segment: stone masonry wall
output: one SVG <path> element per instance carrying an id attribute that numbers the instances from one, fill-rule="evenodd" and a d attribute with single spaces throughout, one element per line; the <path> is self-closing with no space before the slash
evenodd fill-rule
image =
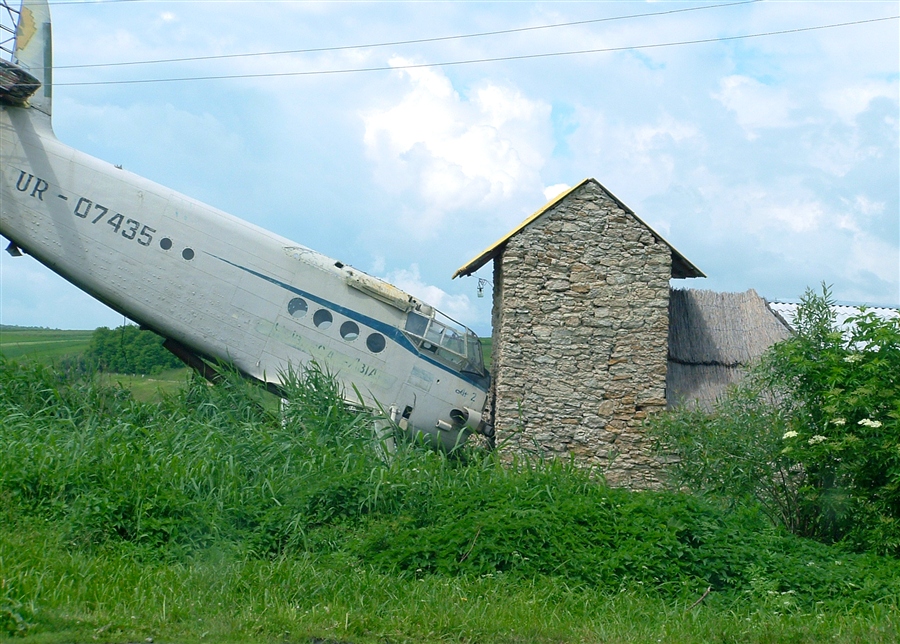
<path id="1" fill-rule="evenodd" d="M 492 410 L 498 443 L 505 442 L 508 450 L 563 456 L 573 455 L 579 464 L 600 467 L 611 484 L 640 488 L 657 485 L 658 467 L 640 427 L 648 414 L 665 408 L 669 282 L 671 271 L 671 249 L 613 199 L 595 181 L 589 181 L 511 239 L 494 261 L 493 358 Z"/>

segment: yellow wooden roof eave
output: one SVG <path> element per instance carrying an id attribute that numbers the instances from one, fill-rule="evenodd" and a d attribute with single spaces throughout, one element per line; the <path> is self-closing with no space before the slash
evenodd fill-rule
<path id="1" fill-rule="evenodd" d="M 455 272 L 452 278 L 470 275 L 482 267 L 496 255 L 505 243 L 573 192 L 591 180 L 585 178 L 583 181 L 556 196 L 527 218 L 516 227 Z"/>
<path id="2" fill-rule="evenodd" d="M 593 181 L 626 212 L 635 218 L 642 225 L 649 230 L 654 237 L 669 247 L 672 254 L 673 278 L 698 277 L 706 277 L 706 275 L 644 221 L 639 216 L 595 179 L 587 178 L 571 188 L 561 193 L 552 199 L 503 237 L 497 241 L 476 257 L 456 271 L 452 278 L 470 275 L 479 269 L 498 254 L 504 245 L 513 237 L 586 183 Z"/>

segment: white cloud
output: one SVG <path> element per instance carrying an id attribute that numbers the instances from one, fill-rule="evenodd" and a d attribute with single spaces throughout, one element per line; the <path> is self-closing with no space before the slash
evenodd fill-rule
<path id="1" fill-rule="evenodd" d="M 846 86 L 826 92 L 822 97 L 823 104 L 829 109 L 837 113 L 842 120 L 848 123 L 853 123 L 858 115 L 865 111 L 873 100 L 882 97 L 890 99 L 897 103 L 898 97 L 898 82 L 893 82 L 869 80 L 864 82 Z"/>
<path id="2" fill-rule="evenodd" d="M 705 177 L 706 184 L 701 186 L 699 192 L 705 202 L 711 205 L 717 227 L 725 231 L 728 238 L 737 240 L 749 235 L 764 241 L 765 246 L 783 244 L 794 245 L 798 238 L 807 238 L 810 233 L 819 232 L 826 233 L 834 228 L 841 214 L 835 211 L 804 186 L 790 180 L 775 181 L 765 184 L 755 182 L 738 185 L 724 183 L 714 175 Z"/>
<path id="3" fill-rule="evenodd" d="M 407 69 L 400 71 L 412 87 L 392 107 L 363 113 L 367 153 L 375 162 L 378 182 L 396 192 L 414 192 L 426 206 L 413 224 L 422 232 L 432 232 L 448 211 L 502 203 L 521 191 L 542 185 L 539 174 L 551 149 L 549 115 L 550 105 L 527 98 L 517 88 L 485 82 L 474 88 L 469 99 L 460 95 L 443 73 L 432 69 Z M 394 57 L 391 65 L 407 64 L 405 59 Z"/>
<path id="4" fill-rule="evenodd" d="M 791 113 L 795 105 L 786 92 L 760 82 L 747 76 L 731 75 L 720 80 L 720 91 L 711 95 L 735 115 L 737 122 L 746 132 L 748 137 L 755 138 L 757 129 L 786 127 L 792 124 Z"/>
<path id="5" fill-rule="evenodd" d="M 570 189 L 571 186 L 567 184 L 556 184 L 545 188 L 543 191 L 544 197 L 549 201 L 553 199 L 564 192 Z"/>
<path id="6" fill-rule="evenodd" d="M 448 293 L 436 286 L 425 283 L 421 277 L 418 264 L 413 264 L 407 269 L 398 269 L 387 274 L 382 278 L 393 284 L 402 290 L 433 306 L 453 319 L 463 322 L 472 319 L 475 313 L 472 303 L 467 295 L 453 295 Z"/>
<path id="7" fill-rule="evenodd" d="M 880 153 L 879 149 L 871 146 L 865 147 L 860 145 L 859 132 L 853 132 L 842 136 L 831 136 L 826 133 L 813 145 L 808 154 L 808 160 L 811 167 L 817 168 L 837 177 L 844 177 L 866 159 L 872 157 L 877 157 Z"/>
<path id="8" fill-rule="evenodd" d="M 863 234 L 867 223 L 885 211 L 885 203 L 871 200 L 864 195 L 859 194 L 852 200 L 846 199 L 841 199 L 841 208 L 836 217 L 838 227 L 858 234 Z"/>
<path id="9" fill-rule="evenodd" d="M 379 274 L 383 273 L 386 267 L 386 261 L 384 255 L 378 254 L 373 256 L 369 271 L 370 273 L 375 274 Z"/>
<path id="10" fill-rule="evenodd" d="M 633 129 L 631 137 L 638 150 L 655 150 L 670 142 L 678 143 L 696 136 L 698 132 L 696 127 L 687 123 L 677 121 L 668 114 L 663 114 L 655 124 L 644 123 Z"/>
<path id="11" fill-rule="evenodd" d="M 584 176 L 593 176 L 614 193 L 634 203 L 628 204 L 636 208 L 641 199 L 667 190 L 678 175 L 683 173 L 685 165 L 681 159 L 703 149 L 705 142 L 702 133 L 692 124 L 663 112 L 643 120 L 627 120 L 620 118 L 614 122 L 603 112 L 592 107 L 580 106 L 576 111 L 577 129 L 569 138 L 569 143 L 576 156 L 578 165 L 586 169 L 578 173 Z"/>
<path id="12" fill-rule="evenodd" d="M 900 253 L 897 246 L 864 232 L 857 232 L 854 236 L 844 263 L 844 269 L 851 279 L 863 279 L 866 272 L 873 275 L 886 284 L 892 285 L 895 292 L 900 288 Z M 863 295 L 854 299 L 864 300 L 869 298 Z"/>
<path id="13" fill-rule="evenodd" d="M 838 201 L 830 201 L 793 180 L 774 181 L 770 184 L 748 183 L 741 186 L 724 183 L 713 175 L 699 193 L 707 217 L 701 226 L 694 226 L 694 233 L 702 242 L 697 247 L 705 247 L 705 257 L 689 252 L 688 257 L 706 268 L 712 280 L 721 279 L 712 287 L 719 290 L 726 281 L 728 291 L 754 287 L 770 297 L 797 297 L 805 286 L 813 286 L 823 280 L 834 284 L 836 297 L 841 300 L 894 303 L 900 288 L 900 252 L 895 241 L 873 230 L 873 219 L 884 222 L 886 205 L 862 194 Z"/>
<path id="14" fill-rule="evenodd" d="M 824 217 L 823 205 L 816 200 L 795 200 L 786 204 L 778 203 L 765 208 L 766 219 L 772 219 L 785 225 L 793 232 L 808 232 L 818 229 Z"/>
<path id="15" fill-rule="evenodd" d="M 855 208 L 864 215 L 869 215 L 884 213 L 885 206 L 884 202 L 870 200 L 864 195 L 857 195 L 854 200 Z"/>

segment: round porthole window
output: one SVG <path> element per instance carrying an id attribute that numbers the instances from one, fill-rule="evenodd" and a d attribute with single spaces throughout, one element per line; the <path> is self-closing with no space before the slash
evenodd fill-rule
<path id="1" fill-rule="evenodd" d="M 340 326 L 340 334 L 343 339 L 347 341 L 352 341 L 358 338 L 360 333 L 359 326 L 355 322 L 347 321 Z"/>
<path id="2" fill-rule="evenodd" d="M 384 350 L 386 343 L 384 336 L 378 333 L 371 333 L 366 340 L 366 347 L 373 353 L 379 353 Z"/>
<path id="3" fill-rule="evenodd" d="M 288 312 L 292 317 L 301 318 L 307 314 L 308 310 L 308 304 L 303 298 L 292 298 L 288 304 Z"/>
<path id="4" fill-rule="evenodd" d="M 330 311 L 324 309 L 320 309 L 315 312 L 313 319 L 315 326 L 320 329 L 326 329 L 330 327 L 333 321 L 333 317 Z"/>

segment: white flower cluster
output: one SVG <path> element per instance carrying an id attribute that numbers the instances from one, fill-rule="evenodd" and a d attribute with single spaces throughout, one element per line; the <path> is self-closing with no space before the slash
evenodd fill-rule
<path id="1" fill-rule="evenodd" d="M 866 418 L 859 421 L 858 420 L 858 424 L 864 426 L 874 428 L 878 428 L 882 426 L 882 423 L 879 421 Z"/>
<path id="2" fill-rule="evenodd" d="M 785 440 L 791 438 L 797 437 L 798 435 L 797 431 L 790 430 L 786 432 L 785 432 L 782 438 Z"/>
<path id="3" fill-rule="evenodd" d="M 831 422 L 832 424 L 838 426 L 842 426 L 846 424 L 846 420 L 843 418 L 836 418 L 838 419 L 833 419 Z"/>
<path id="4" fill-rule="evenodd" d="M 862 355 L 857 353 L 855 354 L 851 354 L 845 357 L 844 357 L 843 361 L 849 363 L 853 363 L 857 362 L 862 359 Z"/>
<path id="5" fill-rule="evenodd" d="M 821 443 L 827 440 L 827 437 L 820 435 L 813 435 L 808 441 L 808 445 L 813 445 Z"/>

